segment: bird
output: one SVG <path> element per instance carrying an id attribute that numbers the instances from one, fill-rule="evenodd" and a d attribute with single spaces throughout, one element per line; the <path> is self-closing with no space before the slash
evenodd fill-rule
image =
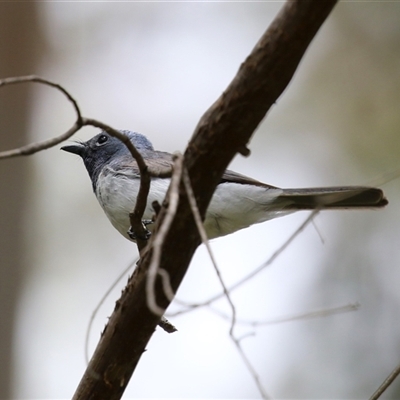
<path id="1" fill-rule="evenodd" d="M 389 203 L 380 188 L 360 186 L 346 186 L 284 189 L 267 184 L 227 169 L 216 188 L 205 215 L 204 226 L 208 239 L 212 239 L 230 234 L 255 224 L 303 210 L 356 209 L 380 209 Z M 135 238 L 130 229 L 130 214 L 134 208 L 140 185 L 140 175 L 138 166 L 127 147 L 122 141 L 103 130 L 86 142 L 78 141 L 62 147 L 64 151 L 78 155 L 82 158 L 91 180 L 93 190 L 100 205 L 113 226 L 127 239 L 135 242 Z M 121 129 L 122 134 L 126 135 L 142 156 L 150 170 L 165 172 L 159 176 L 152 176 L 147 202 L 143 217 L 143 221 L 150 225 L 154 215 L 153 202 L 162 203 L 170 183 L 172 173 L 173 157 L 170 153 L 155 150 L 152 144 L 147 137 L 139 133 Z"/>

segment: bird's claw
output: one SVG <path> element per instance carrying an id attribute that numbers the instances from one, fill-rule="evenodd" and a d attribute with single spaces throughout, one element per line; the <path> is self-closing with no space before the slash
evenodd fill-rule
<path id="1" fill-rule="evenodd" d="M 144 230 L 143 234 L 138 235 L 132 228 L 132 225 L 129 229 L 127 233 L 130 238 L 135 241 L 138 239 L 143 240 L 147 240 L 150 238 L 151 234 L 151 232 L 146 228 L 147 226 L 152 224 L 154 222 L 151 220 L 142 220 L 142 222 Z"/>

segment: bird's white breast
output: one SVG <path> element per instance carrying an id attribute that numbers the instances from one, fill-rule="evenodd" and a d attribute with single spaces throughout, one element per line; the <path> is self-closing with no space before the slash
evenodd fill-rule
<path id="1" fill-rule="evenodd" d="M 98 178 L 96 188 L 96 196 L 102 208 L 112 224 L 121 234 L 129 239 L 127 233 L 130 226 L 129 215 L 134 209 L 140 185 L 140 181 L 139 177 L 129 174 L 116 173 L 110 169 L 104 168 Z M 151 219 L 154 213 L 151 205 L 155 200 L 161 204 L 164 198 L 170 182 L 170 179 L 152 178 L 151 186 L 147 201 L 147 205 L 142 219 Z"/>

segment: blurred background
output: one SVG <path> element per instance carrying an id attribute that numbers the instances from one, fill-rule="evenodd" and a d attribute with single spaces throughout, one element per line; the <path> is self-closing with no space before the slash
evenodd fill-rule
<path id="1" fill-rule="evenodd" d="M 314 40 L 290 86 L 257 131 L 249 145 L 252 152 L 250 158 L 236 157 L 230 168 L 276 186 L 295 187 L 366 184 L 382 186 L 391 204 L 382 211 L 322 212 L 270 267 L 232 294 L 239 319 L 249 321 L 264 321 L 358 302 L 362 306 L 355 312 L 256 327 L 241 324 L 236 328 L 245 351 L 257 371 L 267 392 L 274 398 L 368 398 L 400 361 L 399 223 L 400 219 L 400 110 L 400 3 L 378 2 L 343 2 L 337 6 Z M 200 117 L 222 92 L 283 4 L 279 2 L 203 3 L 32 2 L 0 4 L 0 77 L 34 73 L 60 83 L 77 99 L 84 116 L 100 120 L 116 128 L 135 130 L 149 136 L 156 149 L 183 152 Z M 85 369 L 84 342 L 89 319 L 103 294 L 137 254 L 136 247 L 112 228 L 93 195 L 87 171 L 78 157 L 59 151 L 59 146 L 26 158 L 1 161 L 0 176 L 1 227 L 0 276 L 0 398 L 53 399 L 71 397 Z M 157 329 L 125 393 L 125 398 L 260 398 L 256 385 L 228 336 L 229 322 L 207 307 L 171 319 L 179 331 L 171 336 Z M 1 151 L 62 134 L 76 119 L 71 106 L 58 91 L 35 84 L 1 88 L 0 93 Z M 227 285 L 232 284 L 270 257 L 304 221 L 308 214 L 300 213 L 247 229 L 212 242 L 212 248 Z M 197 252 L 177 297 L 182 300 L 198 303 L 221 290 L 203 245 Z M 127 278 L 123 279 L 102 307 L 91 331 L 89 351 L 93 351 Z M 74 139 L 86 140 L 98 132 L 93 128 L 82 129 Z M 386 396 L 400 399 L 400 382 L 395 382 Z M 220 300 L 213 308 L 228 312 L 226 301 Z"/>

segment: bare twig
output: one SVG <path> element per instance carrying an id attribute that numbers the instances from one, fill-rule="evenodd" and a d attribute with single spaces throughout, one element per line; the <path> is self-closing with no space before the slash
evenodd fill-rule
<path id="1" fill-rule="evenodd" d="M 319 211 L 314 209 L 306 219 L 293 233 L 265 262 L 228 288 L 228 291 L 231 292 L 238 288 L 258 274 L 273 263 L 286 249 L 293 241 L 307 226 L 314 218 Z M 222 292 L 201 303 L 190 304 L 178 299 L 174 301 L 188 308 L 167 314 L 170 316 L 174 316 L 186 313 L 190 311 L 195 308 L 207 306 L 223 297 L 225 292 Z"/>
<path id="2" fill-rule="evenodd" d="M 85 343 L 85 360 L 87 365 L 89 362 L 89 339 L 92 325 L 95 318 L 100 308 L 111 292 L 121 280 L 125 275 L 134 265 L 138 259 L 136 258 L 128 264 L 128 265 L 120 274 L 106 291 L 91 314 L 86 332 Z"/>
<path id="3" fill-rule="evenodd" d="M 273 253 L 270 258 L 253 271 L 231 286 L 229 289 L 230 292 L 236 289 L 251 279 L 267 267 L 273 264 L 276 259 L 281 255 L 292 242 L 308 225 L 315 217 L 320 211 L 316 209 L 317 210 L 313 210 L 305 220 L 287 240 L 284 244 Z M 222 293 L 211 300 L 214 301 L 222 296 Z"/>
<path id="4" fill-rule="evenodd" d="M 200 235 L 203 244 L 205 245 L 213 266 L 216 273 L 221 286 L 223 290 L 223 294 L 226 298 L 231 309 L 231 320 L 230 333 L 232 337 L 236 319 L 236 310 L 233 302 L 230 296 L 230 292 L 226 286 L 216 262 L 214 255 L 211 249 L 205 229 L 199 212 L 191 185 L 189 176 L 187 171 L 184 167 L 182 179 L 184 184 L 188 199 L 198 231 Z"/>
<path id="5" fill-rule="evenodd" d="M 223 280 L 219 269 L 209 243 L 200 214 L 199 212 L 191 185 L 189 176 L 187 171 L 184 167 L 182 178 L 188 198 L 191 209 L 194 217 L 197 228 L 201 238 L 203 244 L 205 245 L 213 266 L 216 273 L 221 286 L 223 290 L 223 296 L 225 296 L 230 306 L 232 312 L 231 319 L 231 324 L 230 333 L 232 334 L 234 327 L 236 319 L 236 312 L 235 307 L 232 300 L 231 301 L 230 293 Z"/>
<path id="6" fill-rule="evenodd" d="M 238 351 L 247 368 L 250 372 L 252 376 L 263 399 L 266 400 L 271 398 L 266 392 L 261 382 L 260 376 L 259 375 L 251 363 L 244 351 L 241 345 L 241 341 L 235 338 L 231 332 L 230 336 Z"/>
<path id="7" fill-rule="evenodd" d="M 75 112 L 76 112 L 78 121 L 80 121 L 82 116 L 77 102 L 69 92 L 61 85 L 44 78 L 39 77 L 34 75 L 24 76 L 12 77 L 0 79 L 0 87 L 15 84 L 26 83 L 28 82 L 39 83 L 55 88 L 63 93 L 67 98 L 73 105 Z"/>
<path id="8" fill-rule="evenodd" d="M 169 333 L 173 333 L 177 331 L 177 328 L 167 319 L 163 316 L 159 322 L 158 324 L 165 332 Z"/>
<path id="9" fill-rule="evenodd" d="M 63 93 L 72 104 L 76 114 L 77 120 L 70 129 L 63 134 L 53 138 L 40 142 L 30 144 L 14 149 L 0 152 L 0 159 L 4 159 L 14 157 L 25 155 L 30 155 L 35 153 L 52 147 L 68 139 L 82 127 L 82 118 L 80 110 L 76 100 L 72 96 L 64 87 L 56 83 L 43 78 L 32 75 L 28 76 L 13 77 L 0 79 L 0 87 L 15 84 L 31 82 L 43 84 L 55 88 Z"/>
<path id="10" fill-rule="evenodd" d="M 85 344 L 85 352 L 84 350 L 86 364 L 90 363 L 89 362 L 89 341 L 91 330 L 92 325 L 97 314 L 100 308 L 103 304 L 112 291 L 125 275 L 137 262 L 138 258 L 133 259 L 128 265 L 113 282 L 103 295 L 97 305 L 93 311 L 89 320 L 88 326 L 86 331 Z M 177 331 L 176 327 L 165 318 L 161 318 L 159 325 L 162 329 L 168 333 L 172 333 Z"/>
<path id="11" fill-rule="evenodd" d="M 241 346 L 240 339 L 237 338 L 234 333 L 234 329 L 236 324 L 236 309 L 232 299 L 218 267 L 209 243 L 207 236 L 194 195 L 191 185 L 189 175 L 185 167 L 183 167 L 182 178 L 189 202 L 198 231 L 201 237 L 202 242 L 206 247 L 208 253 L 221 286 L 223 290 L 223 293 L 227 300 L 231 310 L 229 335 L 235 345 L 247 368 L 258 388 L 263 399 L 268 399 L 270 398 L 266 392 L 261 382 L 261 380 L 257 372 L 251 363 Z"/>
<path id="12" fill-rule="evenodd" d="M 393 382 L 398 376 L 400 373 L 400 365 L 398 365 L 390 374 L 385 380 L 374 393 L 370 398 L 370 400 L 376 400 L 380 398 L 380 397 Z"/>
<path id="13" fill-rule="evenodd" d="M 269 319 L 262 321 L 251 321 L 239 319 L 237 320 L 237 324 L 250 326 L 252 327 L 256 327 L 273 325 L 281 323 L 291 322 L 301 320 L 326 317 L 334 315 L 358 310 L 361 304 L 357 303 L 351 303 L 345 305 L 332 308 L 324 309 L 319 310 L 305 313 L 297 314 L 281 317 Z M 228 315 L 213 307 L 210 307 L 210 310 L 222 318 L 227 319 L 231 319 Z"/>
<path id="14" fill-rule="evenodd" d="M 155 283 L 157 275 L 161 275 L 163 284 L 164 293 L 171 302 L 174 297 L 174 292 L 171 287 L 169 280 L 169 277 L 165 270 L 159 268 L 162 248 L 165 238 L 169 230 L 177 209 L 179 197 L 179 185 L 181 177 L 183 165 L 183 157 L 180 153 L 175 155 L 174 171 L 171 178 L 169 201 L 168 208 L 168 212 L 162 224 L 159 229 L 155 238 L 152 242 L 152 250 L 153 250 L 146 283 L 146 296 L 149 309 L 156 315 L 162 316 L 166 310 L 157 305 L 155 294 Z"/>

